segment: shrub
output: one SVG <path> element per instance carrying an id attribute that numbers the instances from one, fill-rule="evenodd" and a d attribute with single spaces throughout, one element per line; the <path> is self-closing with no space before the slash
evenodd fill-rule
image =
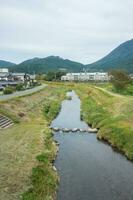
<path id="1" fill-rule="evenodd" d="M 49 158 L 49 155 L 47 154 L 41 154 L 36 157 L 36 159 L 40 162 L 47 163 Z"/>
<path id="2" fill-rule="evenodd" d="M 111 77 L 112 75 L 111 81 L 115 89 L 119 91 L 120 90 L 126 89 L 125 88 L 129 85 L 127 84 L 131 83 L 131 79 L 129 75 L 125 72 L 120 70 L 114 70 L 110 72 Z"/>
<path id="3" fill-rule="evenodd" d="M 116 88 L 112 87 L 112 91 L 116 93 L 119 93 L 123 95 L 133 95 L 133 85 L 131 84 L 130 83 L 127 87 L 122 90 L 117 90 Z"/>
<path id="4" fill-rule="evenodd" d="M 60 109 L 60 106 L 59 101 L 55 100 L 49 100 L 51 99 L 47 100 L 43 106 L 43 110 L 44 116 L 48 119 L 46 120 L 51 120 L 55 118 L 58 113 Z"/>
<path id="5" fill-rule="evenodd" d="M 21 83 L 16 86 L 16 90 L 19 91 L 23 90 L 23 86 L 25 86 Z"/>
<path id="6" fill-rule="evenodd" d="M 12 87 L 8 86 L 4 89 L 3 93 L 6 94 L 12 94 L 14 90 Z"/>

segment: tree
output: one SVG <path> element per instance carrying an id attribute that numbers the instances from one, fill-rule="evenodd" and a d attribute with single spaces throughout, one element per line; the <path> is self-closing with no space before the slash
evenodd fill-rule
<path id="1" fill-rule="evenodd" d="M 48 72 L 45 77 L 45 80 L 50 81 L 52 81 L 61 80 L 61 76 L 62 76 L 66 73 L 59 71 L 55 72 Z"/>
<path id="2" fill-rule="evenodd" d="M 14 88 L 10 86 L 8 86 L 3 90 L 3 94 L 12 94 L 14 92 Z"/>
<path id="3" fill-rule="evenodd" d="M 116 90 L 121 90 L 126 88 L 131 81 L 131 79 L 129 75 L 124 71 L 120 70 L 114 70 L 110 72 L 111 77 L 111 81 L 113 85 Z"/>
<path id="4" fill-rule="evenodd" d="M 43 74 L 37 74 L 35 79 L 38 81 L 43 80 L 45 80 L 45 76 L 47 75 Z"/>
<path id="5" fill-rule="evenodd" d="M 21 83 L 16 86 L 16 90 L 19 91 L 23 90 L 24 85 L 25 84 Z"/>
<path id="6" fill-rule="evenodd" d="M 56 79 L 56 73 L 54 72 L 48 72 L 45 77 L 45 80 L 48 81 L 52 81 Z"/>
<path id="7" fill-rule="evenodd" d="M 57 71 L 59 72 L 56 72 L 56 80 L 61 80 L 61 76 L 65 75 L 66 73 L 61 71 Z"/>

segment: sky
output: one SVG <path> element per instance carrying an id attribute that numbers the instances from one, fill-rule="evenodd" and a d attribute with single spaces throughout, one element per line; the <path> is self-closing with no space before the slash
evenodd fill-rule
<path id="1" fill-rule="evenodd" d="M 18 63 L 34 57 L 39 57 L 43 58 L 52 55 L 54 55 L 73 60 L 87 64 L 94 62 L 98 60 L 106 55 L 115 48 L 122 43 L 133 38 L 133 0 L 58 0 L 0 0 L 0 60 L 6 60 Z"/>

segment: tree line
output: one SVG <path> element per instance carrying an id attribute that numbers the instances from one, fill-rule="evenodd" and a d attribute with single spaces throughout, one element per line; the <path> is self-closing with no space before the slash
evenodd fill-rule
<path id="1" fill-rule="evenodd" d="M 39 80 L 54 81 L 60 81 L 61 80 L 61 76 L 65 75 L 66 73 L 61 71 L 53 72 L 49 71 L 51 72 L 47 72 L 46 74 L 40 74 L 36 75 L 36 79 Z"/>

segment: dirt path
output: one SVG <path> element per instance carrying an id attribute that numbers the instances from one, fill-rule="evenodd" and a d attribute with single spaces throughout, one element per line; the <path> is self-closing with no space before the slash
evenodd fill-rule
<path id="1" fill-rule="evenodd" d="M 119 97 L 120 98 L 133 100 L 133 96 L 125 95 L 118 94 L 107 90 L 103 88 L 97 87 L 95 85 L 95 88 L 103 91 L 111 95 L 112 96 Z"/>

